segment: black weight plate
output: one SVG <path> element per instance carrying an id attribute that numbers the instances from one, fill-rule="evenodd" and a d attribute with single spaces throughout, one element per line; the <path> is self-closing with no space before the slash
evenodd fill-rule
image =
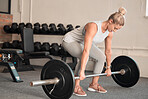
<path id="1" fill-rule="evenodd" d="M 75 81 L 73 72 L 67 64 L 62 61 L 58 60 L 51 60 L 45 64 L 41 72 L 41 80 L 49 79 L 53 79 L 57 77 L 59 79 L 60 79 L 59 83 L 57 83 L 54 89 L 51 94 L 49 92 L 53 89 L 54 85 L 53 84 L 49 85 L 44 85 L 42 86 L 44 91 L 48 97 L 50 97 L 52 99 L 69 99 L 73 93 L 75 84 Z"/>
<path id="2" fill-rule="evenodd" d="M 111 64 L 112 67 L 111 68 L 112 72 L 117 71 L 121 71 L 119 70 L 123 69 L 127 72 L 123 75 L 120 74 L 112 75 L 112 77 L 116 83 L 123 87 L 131 87 L 133 86 L 138 82 L 140 74 L 139 69 L 135 61 L 131 58 L 127 56 L 120 56 L 116 58 L 115 58 Z"/>

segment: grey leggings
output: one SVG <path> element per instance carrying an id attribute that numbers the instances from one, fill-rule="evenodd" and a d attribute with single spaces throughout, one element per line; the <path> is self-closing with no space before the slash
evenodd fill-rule
<path id="1" fill-rule="evenodd" d="M 68 50 L 69 54 L 70 54 L 74 57 L 77 57 L 78 58 L 78 62 L 76 66 L 74 74 L 77 75 L 79 75 L 79 73 L 81 65 L 81 58 L 84 46 L 83 44 L 76 42 L 74 42 L 68 43 L 64 41 L 63 40 L 62 45 L 67 52 Z M 106 57 L 102 51 L 94 44 L 93 43 L 89 53 L 89 59 L 90 57 L 96 60 L 95 63 L 95 64 L 94 68 L 93 73 L 101 73 L 104 65 L 104 63 L 106 59 Z"/>

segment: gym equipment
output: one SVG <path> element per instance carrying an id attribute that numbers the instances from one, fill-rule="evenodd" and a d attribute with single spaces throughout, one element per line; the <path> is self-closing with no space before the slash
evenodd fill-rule
<path id="1" fill-rule="evenodd" d="M 50 79 L 54 79 L 52 80 L 49 82 L 60 82 L 58 83 L 45 85 L 41 86 L 43 87 L 43 89 L 48 96 L 52 99 L 67 99 L 72 95 L 74 88 L 74 78 L 73 73 L 69 66 L 65 63 L 61 61 L 56 60 L 52 60 L 48 62 L 47 62 L 43 68 L 41 72 L 41 80 Z M 31 86 L 33 86 L 36 84 L 34 83 L 38 84 L 38 82 L 31 82 Z M 56 80 L 58 78 L 59 80 L 54 81 L 55 78 Z M 49 65 L 49 69 L 48 67 Z"/>
<path id="2" fill-rule="evenodd" d="M 23 59 L 27 61 L 25 63 L 29 65 L 30 65 L 30 59 L 32 59 L 45 58 L 52 59 L 52 57 L 50 55 L 49 51 L 35 52 L 35 50 L 41 50 L 41 44 L 39 41 L 39 45 L 34 46 L 33 31 L 33 29 L 29 28 L 24 28 L 23 31 L 22 35 L 23 41 L 23 46 L 24 56 L 25 58 Z"/>
<path id="3" fill-rule="evenodd" d="M 24 50 L 23 49 L 23 42 L 21 40 L 18 45 L 18 49 Z"/>
<path id="4" fill-rule="evenodd" d="M 41 51 L 41 42 L 35 42 L 34 45 L 34 51 L 36 52 Z"/>
<path id="5" fill-rule="evenodd" d="M 67 27 L 67 32 L 69 32 L 75 29 L 73 28 L 72 24 L 68 24 Z"/>
<path id="6" fill-rule="evenodd" d="M 58 31 L 55 24 L 54 23 L 50 23 L 52 24 L 49 24 L 49 28 L 51 28 L 49 30 L 50 34 L 57 34 Z"/>
<path id="7" fill-rule="evenodd" d="M 9 25 L 5 25 L 3 28 L 3 29 L 6 33 L 10 33 L 10 26 Z"/>
<path id="8" fill-rule="evenodd" d="M 13 40 L 12 45 L 12 46 L 14 49 L 18 49 L 19 41 L 20 40 Z"/>
<path id="9" fill-rule="evenodd" d="M 44 51 L 50 51 L 50 44 L 48 42 L 44 42 L 41 47 L 41 50 Z"/>
<path id="10" fill-rule="evenodd" d="M 75 79 L 79 79 L 79 77 L 74 77 L 74 76 L 73 72 L 65 62 L 58 60 L 52 60 L 48 62 L 47 62 L 43 68 L 41 72 L 41 81 L 35 81 L 30 83 L 31 86 L 35 86 L 42 85 L 43 89 L 47 96 L 51 98 L 52 99 L 69 99 L 73 93 L 75 84 Z M 131 87 L 135 85 L 138 82 L 140 73 L 137 65 L 134 60 L 127 56 L 119 56 L 113 60 L 111 68 L 112 72 L 112 76 L 115 81 L 118 84 L 123 87 Z M 100 73 L 102 74 L 98 74 L 86 75 L 86 77 L 90 77 L 101 76 L 107 75 L 107 73 Z M 118 71 L 113 71 L 116 70 Z"/>
<path id="11" fill-rule="evenodd" d="M 25 26 L 25 23 L 19 23 L 18 30 L 18 34 L 22 32 Z"/>
<path id="12" fill-rule="evenodd" d="M 66 33 L 66 29 L 63 24 L 61 24 L 61 23 L 57 25 L 59 34 L 61 35 L 65 35 Z"/>
<path id="13" fill-rule="evenodd" d="M 11 33 L 17 33 L 18 31 L 17 32 L 18 28 L 17 30 L 18 24 L 16 23 L 12 23 L 10 30 Z"/>
<path id="14" fill-rule="evenodd" d="M 26 23 L 26 28 L 31 28 L 32 30 L 32 24 L 30 23 Z"/>
<path id="15" fill-rule="evenodd" d="M 38 22 L 34 24 L 34 31 L 33 29 L 34 34 L 40 34 L 40 24 Z"/>
<path id="16" fill-rule="evenodd" d="M 43 25 L 42 23 L 42 27 L 41 32 L 43 34 L 48 34 L 49 31 L 48 26 L 45 22 Z"/>
<path id="17" fill-rule="evenodd" d="M 132 58 L 125 56 L 118 56 L 118 57 L 114 59 L 112 63 L 112 67 L 111 70 L 114 71 L 118 71 L 122 69 L 126 70 L 125 71 L 125 74 L 123 75 L 112 75 L 112 77 L 116 83 L 123 87 L 131 87 L 133 86 L 138 82 L 140 74 L 138 67 L 136 63 Z"/>
<path id="18" fill-rule="evenodd" d="M 5 66 L 7 66 L 12 77 L 14 82 L 22 82 L 22 81 L 16 70 L 15 65 L 14 67 L 14 63 L 11 62 L 11 60 L 12 58 L 17 56 L 18 58 L 18 59 L 22 60 L 24 59 L 17 54 L 21 54 L 24 52 L 22 50 L 10 49 L 0 49 L 0 57 L 1 55 L 0 60 L 0 65 Z"/>
<path id="19" fill-rule="evenodd" d="M 58 56 L 59 54 L 59 47 L 58 43 L 53 43 L 52 42 L 50 51 L 51 55 L 53 55 Z"/>
<path id="20" fill-rule="evenodd" d="M 9 42 L 4 42 L 2 46 L 2 49 L 7 48 L 12 48 L 12 44 Z"/>
<path id="21" fill-rule="evenodd" d="M 17 40 L 13 40 L 12 43 L 8 42 L 4 42 L 2 46 L 2 49 L 6 49 L 4 48 L 11 49 L 9 48 L 16 49 L 23 49 L 23 45 L 22 41 Z"/>

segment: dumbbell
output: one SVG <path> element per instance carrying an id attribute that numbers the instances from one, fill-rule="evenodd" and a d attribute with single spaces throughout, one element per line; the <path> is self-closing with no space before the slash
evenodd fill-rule
<path id="1" fill-rule="evenodd" d="M 35 42 L 34 45 L 34 51 L 36 52 L 41 51 L 41 42 Z"/>
<path id="2" fill-rule="evenodd" d="M 3 29 L 6 33 L 10 33 L 10 26 L 8 25 L 4 25 Z"/>
<path id="3" fill-rule="evenodd" d="M 67 27 L 67 32 L 69 32 L 75 29 L 73 28 L 72 24 L 68 24 Z"/>
<path id="4" fill-rule="evenodd" d="M 23 42 L 21 40 L 18 45 L 18 49 L 22 49 L 23 51 Z"/>
<path id="5" fill-rule="evenodd" d="M 58 43 L 53 43 L 52 42 L 50 51 L 51 55 L 59 56 L 58 55 L 59 51 L 59 47 Z"/>
<path id="6" fill-rule="evenodd" d="M 17 33 L 18 28 L 17 30 L 18 27 L 18 24 L 16 23 L 12 23 L 10 30 L 11 33 Z"/>
<path id="7" fill-rule="evenodd" d="M 50 51 L 50 44 L 48 42 L 44 42 L 41 47 L 41 50 L 44 51 Z"/>
<path id="8" fill-rule="evenodd" d="M 43 25 L 42 23 L 42 27 L 41 32 L 43 34 L 48 34 L 49 31 L 48 26 L 45 22 Z"/>
<path id="9" fill-rule="evenodd" d="M 2 49 L 7 48 L 12 48 L 12 44 L 9 42 L 4 42 L 2 45 Z"/>
<path id="10" fill-rule="evenodd" d="M 40 32 L 40 24 L 38 22 L 34 24 L 34 31 L 33 29 L 34 34 L 40 34 L 41 30 Z"/>
<path id="11" fill-rule="evenodd" d="M 52 24 L 49 24 L 49 30 L 50 34 L 57 34 L 57 30 L 58 31 L 55 24 L 54 23 L 50 23 Z"/>
<path id="12" fill-rule="evenodd" d="M 22 32 L 25 26 L 25 23 L 21 22 L 23 23 L 19 23 L 18 30 L 18 34 Z"/>
<path id="13" fill-rule="evenodd" d="M 12 45 L 12 46 L 14 49 L 18 49 L 19 41 L 20 40 L 13 40 Z"/>
<path id="14" fill-rule="evenodd" d="M 59 34 L 61 35 L 65 35 L 66 33 L 66 29 L 63 24 L 61 24 L 61 23 L 57 25 Z"/>
<path id="15" fill-rule="evenodd" d="M 26 23 L 26 28 L 31 28 L 32 30 L 32 24 L 30 23 Z"/>

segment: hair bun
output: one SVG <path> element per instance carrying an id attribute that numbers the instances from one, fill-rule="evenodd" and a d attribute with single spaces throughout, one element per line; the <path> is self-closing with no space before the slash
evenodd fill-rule
<path id="1" fill-rule="evenodd" d="M 121 15 L 125 15 L 127 11 L 126 10 L 124 7 L 120 7 L 118 10 L 118 11 Z"/>

